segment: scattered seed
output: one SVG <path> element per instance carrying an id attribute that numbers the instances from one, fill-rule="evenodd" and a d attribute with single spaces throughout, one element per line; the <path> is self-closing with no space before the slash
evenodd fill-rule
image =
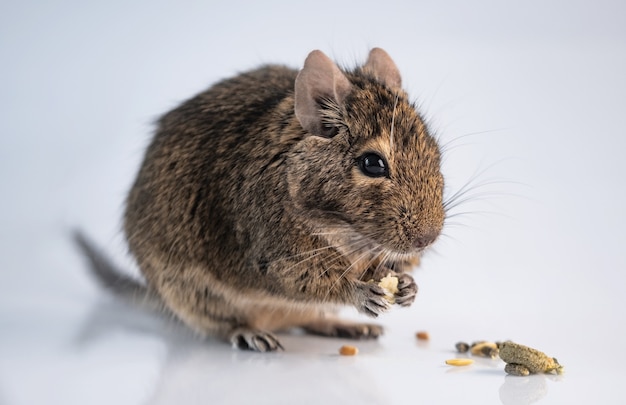
<path id="1" fill-rule="evenodd" d="M 429 333 L 426 331 L 420 331 L 416 333 L 416 338 L 419 340 L 429 340 Z"/>
<path id="2" fill-rule="evenodd" d="M 498 356 L 498 348 L 495 342 L 482 341 L 484 342 L 478 342 L 472 345 L 471 350 L 472 355 L 494 358 Z"/>
<path id="3" fill-rule="evenodd" d="M 498 357 L 499 353 L 499 351 L 497 347 L 483 347 L 481 350 L 481 354 L 487 357 L 494 359 Z"/>
<path id="4" fill-rule="evenodd" d="M 465 342 L 458 342 L 455 346 L 457 352 L 462 353 L 466 353 L 470 348 L 469 344 L 468 344 Z"/>
<path id="5" fill-rule="evenodd" d="M 474 363 L 474 360 L 465 358 L 458 358 L 454 359 L 450 359 L 445 361 L 446 364 L 454 366 L 465 366 L 470 365 Z"/>
<path id="6" fill-rule="evenodd" d="M 347 356 L 352 356 L 358 354 L 358 348 L 354 346 L 349 345 L 345 345 L 341 347 L 339 351 L 340 355 Z"/>

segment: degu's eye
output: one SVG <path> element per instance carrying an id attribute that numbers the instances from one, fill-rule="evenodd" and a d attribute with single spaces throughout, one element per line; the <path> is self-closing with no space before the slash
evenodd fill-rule
<path id="1" fill-rule="evenodd" d="M 321 131 L 321 136 L 327 138 L 331 138 L 335 136 L 339 132 L 339 128 L 336 126 L 329 124 L 322 124 Z"/>
<path id="2" fill-rule="evenodd" d="M 377 154 L 372 152 L 368 152 L 363 155 L 358 159 L 358 163 L 361 170 L 364 174 L 370 177 L 384 177 L 389 175 L 388 168 L 387 164 L 383 157 Z"/>

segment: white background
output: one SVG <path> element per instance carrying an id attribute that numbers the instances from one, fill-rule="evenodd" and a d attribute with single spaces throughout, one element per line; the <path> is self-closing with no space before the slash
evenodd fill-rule
<path id="1" fill-rule="evenodd" d="M 526 404 L 624 403 L 625 326 L 626 158 L 626 7 L 622 1 L 360 1 L 351 3 L 335 1 L 293 2 L 107 1 L 3 2 L 0 6 L 0 404 L 11 404 L 398 403 Z M 421 291 L 411 309 L 397 309 L 379 319 L 388 331 L 378 342 L 356 342 L 362 352 L 352 359 L 335 355 L 342 341 L 293 335 L 282 336 L 285 352 L 274 354 L 242 353 L 216 341 L 200 341 L 179 325 L 118 303 L 94 285 L 67 234 L 75 227 L 83 228 L 120 264 L 136 275 L 137 271 L 126 252 L 120 228 L 125 195 L 135 175 L 158 116 L 215 81 L 269 61 L 299 67 L 310 50 L 320 49 L 346 66 L 363 62 L 372 46 L 384 47 L 399 65 L 407 90 L 418 102 L 447 152 L 444 170 L 450 196 L 470 179 L 477 186 L 445 230 L 445 234 L 414 274 Z M 511 339 L 542 349 L 567 367 L 564 376 L 505 377 L 501 361 L 483 361 L 461 370 L 443 365 L 458 340 Z M 431 342 L 418 345 L 413 334 L 418 330 L 429 330 Z"/>

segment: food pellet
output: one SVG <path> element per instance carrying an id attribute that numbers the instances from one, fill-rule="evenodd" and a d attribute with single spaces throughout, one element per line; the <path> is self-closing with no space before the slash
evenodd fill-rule
<path id="1" fill-rule="evenodd" d="M 470 365 L 474 363 L 474 360 L 465 358 L 459 358 L 455 359 L 450 359 L 445 361 L 446 364 L 454 366 L 465 366 Z"/>
<path id="2" fill-rule="evenodd" d="M 510 341 L 506 341 L 499 344 L 499 354 L 501 359 L 506 362 L 505 371 L 510 374 L 515 375 L 527 375 L 533 373 L 548 373 L 555 372 L 558 374 L 563 374 L 563 368 L 556 359 L 548 356 L 544 353 L 538 350 L 519 344 Z"/>
<path id="3" fill-rule="evenodd" d="M 349 345 L 345 345 L 341 347 L 339 351 L 340 355 L 347 356 L 352 356 L 358 354 L 358 348 L 354 346 Z"/>
<path id="4" fill-rule="evenodd" d="M 429 333 L 425 331 L 420 331 L 416 333 L 416 338 L 419 340 L 429 340 Z"/>

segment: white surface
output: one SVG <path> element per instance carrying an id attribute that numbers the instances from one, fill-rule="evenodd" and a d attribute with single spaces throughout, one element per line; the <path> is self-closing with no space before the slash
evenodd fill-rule
<path id="1" fill-rule="evenodd" d="M 0 226 L 0 404 L 373 403 L 555 404 L 624 403 L 625 271 L 626 79 L 626 7 L 619 1 L 458 2 L 311 2 L 306 6 L 293 2 L 229 2 L 229 6 L 199 2 L 6 2 L 0 6 Z M 488 168 L 476 181 L 486 183 L 461 210 L 470 213 L 456 218 L 414 275 L 421 289 L 414 307 L 380 317 L 388 332 L 379 342 L 358 342 L 361 353 L 352 359 L 335 355 L 343 341 L 293 335 L 282 337 L 286 352 L 271 354 L 240 353 L 218 342 L 200 342 L 179 325 L 121 305 L 94 286 L 66 235 L 69 229 L 81 225 L 120 263 L 136 273 L 119 233 L 124 196 L 136 172 L 152 130 L 151 122 L 159 115 L 218 79 L 267 61 L 300 66 L 309 51 L 318 47 L 346 64 L 364 60 L 370 46 L 385 47 L 401 68 L 408 91 L 418 99 L 443 143 L 451 142 L 444 168 L 451 194 L 478 171 Z M 565 376 L 506 377 L 499 361 L 483 361 L 463 370 L 444 366 L 458 340 L 509 339 L 542 349 L 566 365 Z M 414 331 L 429 330 L 432 340 L 424 346 L 415 342 Z"/>

